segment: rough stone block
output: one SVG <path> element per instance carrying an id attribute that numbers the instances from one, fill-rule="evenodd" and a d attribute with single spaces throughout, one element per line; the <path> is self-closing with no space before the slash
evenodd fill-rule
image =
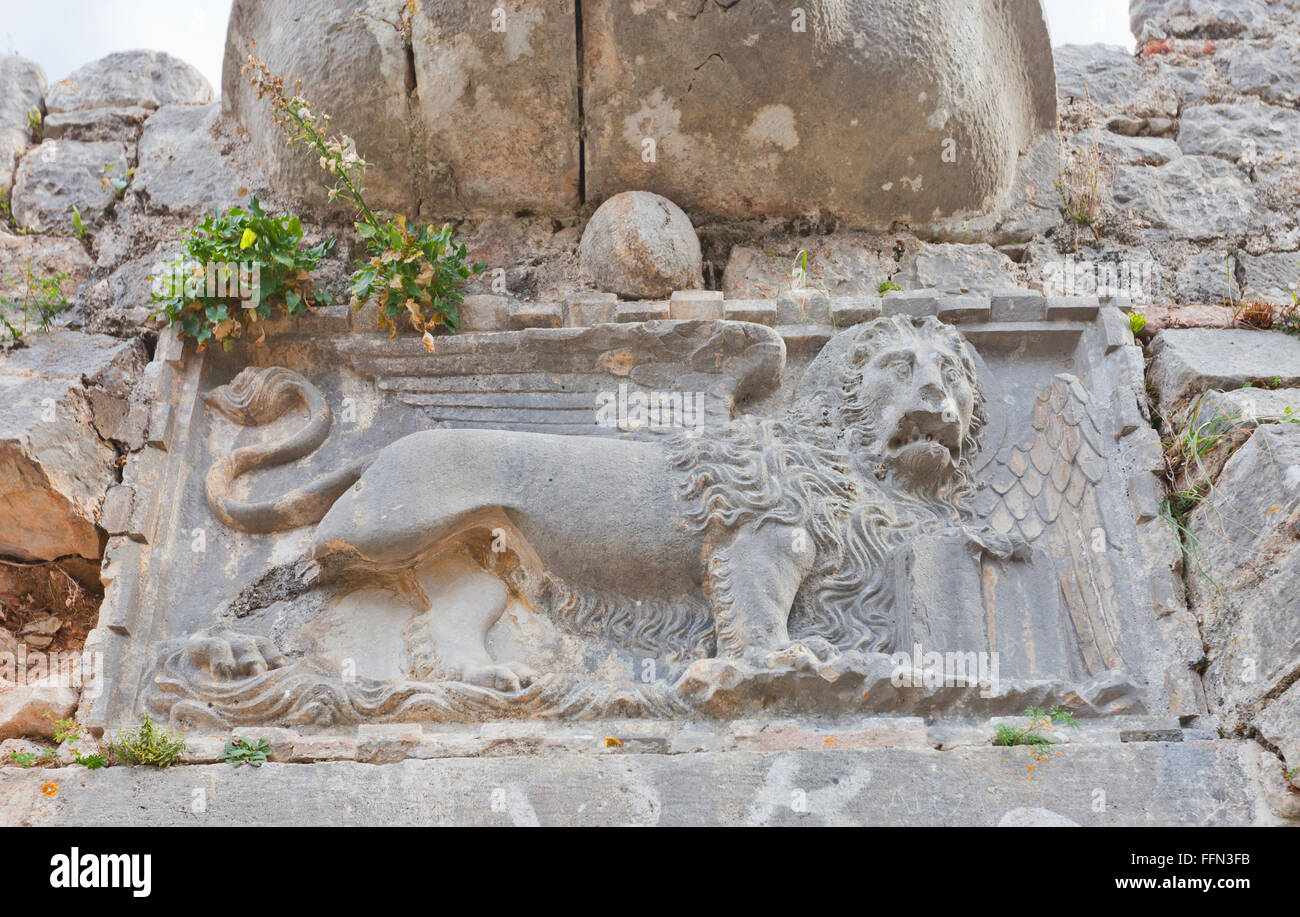
<path id="1" fill-rule="evenodd" d="M 673 319 L 694 320 L 715 320 L 723 318 L 724 297 L 722 291 L 696 290 L 678 290 L 673 292 L 669 301 L 670 315 Z"/>
<path id="2" fill-rule="evenodd" d="M 897 315 L 925 316 L 937 314 L 940 303 L 940 297 L 935 291 L 925 290 L 913 291 L 889 291 L 882 297 L 882 307 L 884 316 Z"/>
<path id="3" fill-rule="evenodd" d="M 729 320 L 752 322 L 765 325 L 775 325 L 777 320 L 777 308 L 774 300 L 746 300 L 726 299 L 724 303 L 724 317 Z"/>
<path id="4" fill-rule="evenodd" d="M 510 328 L 517 330 L 529 328 L 557 328 L 563 326 L 563 309 L 561 304 L 548 302 L 515 302 L 510 315 Z"/>
<path id="5" fill-rule="evenodd" d="M 580 291 L 569 295 L 565 302 L 568 318 L 567 323 L 573 327 L 588 327 L 615 321 L 618 307 L 618 295 L 611 293 Z"/>
<path id="6" fill-rule="evenodd" d="M 1046 298 L 1040 293 L 1029 290 L 1015 290 L 1005 289 L 994 291 L 990 294 L 991 320 L 995 322 L 1025 322 L 1046 320 Z"/>
<path id="7" fill-rule="evenodd" d="M 1162 405 L 1175 405 L 1211 389 L 1237 389 L 1257 379 L 1264 379 L 1284 387 L 1300 386 L 1300 339 L 1279 333 L 1237 329 L 1165 329 L 1157 334 L 1150 347 L 1153 356 L 1148 373 L 1148 380 L 1158 393 Z"/>
<path id="8" fill-rule="evenodd" d="M 940 300 L 937 313 L 941 321 L 952 324 L 986 322 L 990 320 L 991 314 L 990 302 L 988 296 L 972 295 L 963 296 L 946 296 Z"/>
<path id="9" fill-rule="evenodd" d="M 616 322 L 641 322 L 655 320 L 664 320 L 670 318 L 670 303 L 666 301 L 618 302 L 616 316 Z"/>

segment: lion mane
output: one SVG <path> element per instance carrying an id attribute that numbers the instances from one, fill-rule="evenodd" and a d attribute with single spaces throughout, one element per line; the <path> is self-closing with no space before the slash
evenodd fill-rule
<path id="1" fill-rule="evenodd" d="M 670 467 L 678 473 L 684 520 L 711 546 L 707 588 L 714 606 L 688 597 L 675 602 L 631 602 L 627 598 L 583 590 L 545 574 L 526 591 L 570 629 L 650 652 L 668 650 L 677 656 L 738 655 L 743 649 L 733 620 L 727 534 L 746 527 L 756 530 L 773 523 L 797 528 L 815 553 L 813 566 L 795 598 L 789 629 L 792 639 L 819 637 L 842 650 L 894 651 L 898 634 L 893 595 L 893 552 L 919 535 L 963 524 L 970 519 L 969 472 L 985 417 L 973 355 L 958 331 L 933 319 L 894 316 L 875 320 L 833 340 L 809 369 L 809 377 L 827 382 L 806 405 L 779 421 L 744 416 L 718 431 L 692 431 L 674 435 L 665 442 Z M 885 472 L 864 459 L 887 431 L 875 430 L 873 406 L 864 395 L 863 372 L 873 353 L 889 343 L 922 337 L 939 340 L 955 355 L 976 397 L 971 425 L 951 480 L 933 490 L 919 492 L 891 484 Z"/>

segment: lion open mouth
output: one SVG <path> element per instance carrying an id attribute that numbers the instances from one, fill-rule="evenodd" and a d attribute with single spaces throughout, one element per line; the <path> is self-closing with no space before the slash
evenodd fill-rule
<path id="1" fill-rule="evenodd" d="M 955 468 L 960 457 L 962 438 L 961 426 L 955 419 L 947 419 L 942 414 L 927 412 L 912 412 L 903 416 L 888 444 L 885 462 L 915 479 L 947 478 Z"/>

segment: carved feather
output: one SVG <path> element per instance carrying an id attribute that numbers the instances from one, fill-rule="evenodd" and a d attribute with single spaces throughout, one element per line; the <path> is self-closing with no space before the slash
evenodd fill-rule
<path id="1" fill-rule="evenodd" d="M 1080 653 L 1090 675 L 1123 667 L 1116 616 L 1116 598 L 1109 557 L 1109 548 L 1095 493 L 1105 471 L 1100 432 L 1092 411 L 1090 395 L 1075 376 L 1060 373 L 1040 393 L 1035 400 L 1028 437 L 1005 446 L 989 466 L 986 484 L 979 492 L 977 509 L 989 525 L 1003 534 L 1017 535 L 1044 548 L 1053 561 Z"/>

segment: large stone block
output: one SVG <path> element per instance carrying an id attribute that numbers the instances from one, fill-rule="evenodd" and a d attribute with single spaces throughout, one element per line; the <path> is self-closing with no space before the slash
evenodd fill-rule
<path id="1" fill-rule="evenodd" d="M 118 177 L 125 175 L 128 165 L 127 151 L 123 144 L 116 142 L 80 142 L 68 140 L 55 140 L 42 143 L 23 157 L 16 176 L 13 195 L 13 215 L 21 227 L 37 232 L 74 235 L 73 209 L 79 213 L 84 226 L 93 227 L 103 222 L 115 201 L 114 191 L 103 181 L 109 168 Z"/>
<path id="2" fill-rule="evenodd" d="M 1199 620 L 1209 662 L 1204 676 L 1212 713 L 1223 715 L 1233 726 L 1248 722 L 1254 709 L 1300 668 L 1300 616 L 1296 599 L 1300 589 L 1300 423 L 1263 423 L 1227 462 L 1218 480 L 1189 520 L 1191 558 L 1188 580 L 1191 605 Z"/>
<path id="3" fill-rule="evenodd" d="M 1127 212 L 1140 223 L 1151 226 L 1153 237 L 1215 241 L 1241 230 L 1257 212 L 1256 195 L 1250 183 L 1233 165 L 1215 157 L 1186 155 L 1161 166 L 1122 166 L 1117 169 L 1112 187 L 1113 201 L 1117 208 Z"/>
<path id="4" fill-rule="evenodd" d="M 727 216 L 823 213 L 862 226 L 987 214 L 1011 197 L 1019 155 L 1055 124 L 1051 53 L 1039 4 L 1026 0 L 949 1 L 944 9 L 867 0 L 813 3 L 807 10 L 770 2 L 726 6 L 679 1 L 644 6 L 589 0 L 578 15 L 573 2 L 463 0 L 421 5 L 381 0 L 359 10 L 353 4 L 239 0 L 232 9 L 223 77 L 223 110 L 248 127 L 255 152 L 277 184 L 324 206 L 315 157 L 286 147 L 239 70 L 254 41 L 273 71 L 302 82 L 304 94 L 357 141 L 360 154 L 372 163 L 369 187 L 379 205 L 417 215 L 506 210 L 566 215 L 625 190 L 657 191 L 687 209 Z"/>
<path id="5" fill-rule="evenodd" d="M 123 402 L 144 367 L 144 355 L 141 343 L 69 331 L 28 335 L 27 346 L 0 358 L 0 496 L 0 554 L 31 561 L 50 560 L 72 554 L 98 561 L 101 545 L 96 523 L 102 498 L 117 479 L 116 454 L 99 425 L 107 426 L 121 412 L 112 410 L 112 402 Z"/>
<path id="6" fill-rule="evenodd" d="M 347 761 L 307 764 L 264 763 L 251 778 L 248 769 L 219 764 L 167 769 L 61 770 L 57 805 L 39 793 L 49 771 L 8 769 L 0 773 L 0 825 L 478 825 L 527 826 L 894 825 L 969 826 L 1025 823 L 1025 809 L 1034 810 L 1030 821 L 1102 826 L 1191 825 L 1250 825 L 1270 817 L 1251 789 L 1255 764 L 1250 743 L 1191 741 L 1080 745 L 1026 773 L 1027 748 L 956 747 L 949 750 L 874 747 L 785 751 L 706 751 L 686 754 L 546 755 L 418 760 L 378 765 Z M 196 785 L 208 788 L 206 805 L 200 813 L 178 804 Z M 1105 806 L 1094 806 L 1098 787 L 1105 787 Z"/>
<path id="7" fill-rule="evenodd" d="M 1268 159 L 1283 153 L 1290 153 L 1300 146 L 1300 112 L 1254 100 L 1245 103 L 1195 106 L 1185 111 L 1181 117 L 1178 144 L 1185 153 L 1192 155 L 1211 155 L 1234 161 Z"/>
<path id="8" fill-rule="evenodd" d="M 761 214 L 803 215 L 816 211 L 838 217 L 849 226 L 888 226 L 895 220 L 929 221 L 947 215 L 985 213 L 1007 196 L 1014 178 L 1018 153 L 1054 124 L 1055 105 L 1051 53 L 1039 5 L 1018 0 L 930 4 L 865 0 L 847 3 L 817 2 L 796 9 L 779 2 L 720 4 L 680 0 L 634 7 L 611 0 L 589 0 L 582 7 L 587 195 L 596 200 L 632 186 L 657 191 L 687 209 L 740 218 Z"/>
<path id="9" fill-rule="evenodd" d="M 247 203 L 250 181 L 236 173 L 231 158 L 222 156 L 222 141 L 212 132 L 221 116 L 217 102 L 206 105 L 165 105 L 146 121 L 138 146 L 138 168 L 129 191 L 143 202 L 148 212 L 197 216 Z"/>
<path id="10" fill-rule="evenodd" d="M 344 0 L 237 0 L 231 11 L 222 80 L 223 112 L 248 128 L 253 151 L 273 183 L 324 208 L 326 180 L 313 153 L 287 147 L 282 132 L 272 122 L 268 104 L 259 101 L 240 69 L 254 47 L 275 73 L 302 82 L 302 93 L 323 113 L 332 115 L 334 127 L 354 138 L 360 155 L 373 165 L 366 175 L 372 203 L 414 217 L 472 211 L 575 212 L 580 200 L 577 59 L 573 1 L 514 0 L 506 4 L 472 0 L 408 5 L 404 0 L 380 0 L 363 7 Z"/>
<path id="11" fill-rule="evenodd" d="M 171 103 L 206 103 L 213 100 L 213 88 L 195 67 L 165 52 L 144 50 L 114 52 L 82 67 L 50 87 L 46 102 L 49 113 L 60 113 L 87 109 L 132 107 L 156 108 Z"/>
<path id="12" fill-rule="evenodd" d="M 1300 385 L 1300 340 L 1283 334 L 1239 329 L 1187 329 L 1165 329 L 1158 333 L 1151 345 L 1153 356 L 1147 378 L 1158 394 L 1162 405 L 1179 405 L 1200 393 L 1215 389 L 1235 389 L 1259 379 L 1286 386 Z"/>
<path id="13" fill-rule="evenodd" d="M 0 56 L 0 191 L 7 196 L 11 187 L 18 158 L 30 145 L 31 139 L 27 126 L 28 113 L 33 109 L 43 112 L 46 77 L 39 64 L 14 56 Z"/>

